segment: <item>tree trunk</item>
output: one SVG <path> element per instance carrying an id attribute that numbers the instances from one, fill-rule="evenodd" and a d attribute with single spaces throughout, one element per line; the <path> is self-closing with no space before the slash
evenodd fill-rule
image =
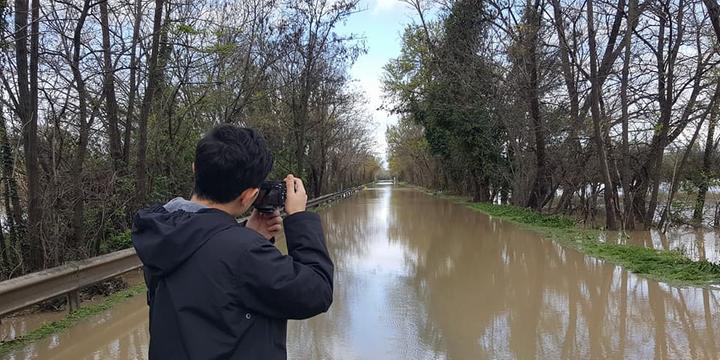
<path id="1" fill-rule="evenodd" d="M 492 199 L 490 197 L 489 180 L 484 175 L 472 174 L 474 185 L 473 202 L 488 202 Z"/>
<path id="2" fill-rule="evenodd" d="M 4 188 L 3 196 L 5 200 L 5 205 L 8 227 L 8 233 L 11 234 L 11 238 L 15 236 L 14 229 L 14 213 L 10 207 L 10 193 L 7 180 L 13 176 L 12 172 L 8 173 L 5 165 L 9 162 L 12 166 L 11 157 L 5 150 L 10 147 L 7 143 L 7 134 L 2 103 L 0 103 L 0 158 L 2 162 L 2 185 L 5 185 Z M 13 267 L 8 254 L 8 248 L 1 221 L 0 223 L 0 253 L 2 261 L 0 265 L 0 278 L 4 279 L 6 275 L 6 272 Z"/>
<path id="3" fill-rule="evenodd" d="M 38 128 L 37 101 L 38 93 L 37 76 L 39 52 L 39 0 L 34 0 L 32 6 L 32 22 L 30 34 L 30 51 L 28 55 L 28 0 L 15 0 L 15 34 L 17 81 L 19 103 L 18 114 L 22 125 L 25 157 L 27 190 L 28 194 L 27 229 L 24 229 L 23 256 L 24 270 L 34 270 L 42 268 L 44 264 L 44 255 L 41 224 L 42 220 L 38 150 Z M 30 56 L 29 67 L 28 64 L 28 56 Z"/>
<path id="4" fill-rule="evenodd" d="M 708 190 L 710 179 L 712 175 L 712 157 L 715 146 L 714 140 L 716 127 L 718 122 L 718 108 L 720 101 L 720 84 L 716 86 L 713 102 L 710 103 L 711 108 L 706 142 L 703 157 L 702 169 L 700 174 L 701 178 L 698 185 L 698 191 L 695 208 L 693 214 L 693 222 L 698 226 L 702 225 L 703 216 L 704 212 L 706 195 Z"/>
<path id="5" fill-rule="evenodd" d="M 121 144 L 118 115 L 118 107 L 115 90 L 114 77 L 114 70 L 111 58 L 111 49 L 108 8 L 108 0 L 100 1 L 100 13 L 102 33 L 104 75 L 103 92 L 106 106 L 110 153 L 114 171 L 120 173 L 126 171 L 126 166 L 123 162 L 122 144 Z"/>
<path id="6" fill-rule="evenodd" d="M 655 145 L 650 162 L 649 180 L 651 184 L 651 194 L 644 220 L 645 228 L 651 227 L 657 209 L 659 189 L 661 182 L 661 168 L 665 149 L 674 139 L 678 135 L 671 135 L 670 130 L 674 100 L 675 68 L 677 57 L 684 34 L 683 16 L 684 12 L 684 0 L 679 1 L 677 19 L 674 23 L 678 30 L 674 32 L 671 25 L 671 35 L 675 32 L 675 39 L 668 42 L 668 51 L 667 58 L 663 58 L 665 43 L 665 25 L 671 14 L 667 13 L 660 15 L 659 25 L 658 47 L 656 52 L 658 77 L 658 101 L 660 109 L 660 128 L 655 139 Z M 685 123 L 688 118 L 698 92 L 701 78 L 696 78 L 694 88 L 680 124 Z M 702 56 L 699 54 L 696 77 L 700 75 L 702 67 Z M 678 134 L 684 129 L 684 125 L 678 125 L 677 129 L 673 132 Z"/>
<path id="7" fill-rule="evenodd" d="M 621 153 L 621 177 L 623 193 L 623 228 L 626 230 L 632 230 L 635 226 L 635 221 L 633 207 L 632 174 L 630 160 L 629 135 L 629 102 L 628 95 L 629 69 L 631 57 L 631 47 L 632 31 L 627 31 L 623 40 L 625 48 L 621 78 L 621 87 L 620 91 L 621 103 L 622 142 Z M 629 10 L 628 21 L 632 23 L 637 15 L 638 0 L 631 0 L 629 3 Z"/>
<path id="8" fill-rule="evenodd" d="M 666 205 L 662 212 L 660 221 L 658 225 L 658 228 L 662 229 L 663 233 L 667 230 L 666 223 L 668 226 L 670 221 L 668 219 L 673 200 L 682 179 L 678 179 L 678 173 L 682 173 L 685 166 L 699 134 L 706 117 L 708 113 L 706 111 L 700 120 L 692 137 L 688 145 L 687 146 L 682 158 L 678 165 L 677 162 L 673 170 L 673 175 L 671 181 L 670 189 Z"/>
<path id="9" fill-rule="evenodd" d="M 591 71 L 591 110 L 594 132 L 594 137 L 598 151 L 598 158 L 604 183 L 604 196 L 606 216 L 606 227 L 610 230 L 617 230 L 616 211 L 613 194 L 615 190 L 609 170 L 608 160 L 603 139 L 604 138 L 601 124 L 600 103 L 600 92 L 598 74 L 598 70 L 594 22 L 593 4 L 593 0 L 587 0 L 587 8 Z"/>
<path id="10" fill-rule="evenodd" d="M 710 17 L 711 22 L 717 38 L 718 42 L 720 42 L 720 4 L 718 4 L 717 0 L 703 0 L 708 10 Z"/>
<path id="11" fill-rule="evenodd" d="M 579 98 L 569 53 L 570 53 L 570 48 L 567 41 L 560 0 L 552 0 L 554 19 L 554 24 L 558 33 L 560 54 L 563 74 L 563 77 L 570 102 L 570 114 L 573 121 L 573 125 L 570 132 L 574 132 L 577 128 L 580 122 L 579 117 Z"/>
<path id="12" fill-rule="evenodd" d="M 75 29 L 73 39 L 73 50 L 71 64 L 72 71 L 78 95 L 79 109 L 78 107 L 79 130 L 79 139 L 72 165 L 72 189 L 73 213 L 71 222 L 73 230 L 72 238 L 69 244 L 70 256 L 82 251 L 82 247 L 84 236 L 84 179 L 83 175 L 84 169 L 84 162 L 87 152 L 90 130 L 92 124 L 88 114 L 88 94 L 80 66 L 80 56 L 82 41 L 81 36 L 84 25 L 90 10 L 91 4 L 90 0 L 85 0 L 83 8 Z"/>
<path id="13" fill-rule="evenodd" d="M 156 93 L 156 90 L 161 77 L 158 61 L 159 53 L 159 45 L 162 26 L 164 0 L 155 0 L 154 18 L 152 40 L 150 56 L 148 64 L 149 72 L 147 84 L 142 104 L 138 129 L 138 137 L 136 171 L 136 190 L 135 207 L 139 208 L 144 205 L 147 194 L 147 157 L 146 153 L 147 149 L 147 128 L 149 119 Z"/>
<path id="14" fill-rule="evenodd" d="M 133 34 L 130 64 L 129 85 L 129 91 L 126 117 L 124 131 L 123 162 L 126 167 L 126 172 L 129 172 L 131 140 L 132 128 L 135 121 L 135 102 L 138 90 L 137 83 L 137 70 L 138 64 L 137 53 L 137 49 L 140 39 L 140 31 L 142 16 L 142 5 L 141 0 L 136 0 L 135 5 L 135 18 L 133 28 Z"/>
<path id="15" fill-rule="evenodd" d="M 572 156 L 567 156 L 563 162 L 562 169 L 563 173 L 562 182 L 563 194 L 556 210 L 558 212 L 571 205 L 573 195 L 578 187 L 578 184 L 584 182 L 581 175 L 583 166 L 581 155 L 582 151 L 582 146 L 577 135 L 582 127 L 583 121 L 580 117 L 580 106 L 578 90 L 570 54 L 570 46 L 567 39 L 561 4 L 559 0 L 552 0 L 554 19 L 554 24 L 558 35 L 560 55 L 564 81 L 570 103 L 570 111 L 569 115 L 571 123 L 568 138 L 563 145 Z"/>
<path id="16" fill-rule="evenodd" d="M 526 93 L 529 113 L 532 120 L 535 140 L 536 168 L 536 172 L 531 193 L 529 194 L 527 206 L 536 210 L 540 210 L 546 202 L 550 188 L 550 176 L 546 158 L 545 139 L 545 134 L 544 125 L 540 108 L 537 51 L 538 33 L 540 25 L 539 6 L 539 2 L 536 2 L 533 7 L 533 4 L 528 3 L 526 7 L 526 12 L 527 32 L 524 36 L 524 62 L 525 72 L 528 77 L 526 85 Z"/>

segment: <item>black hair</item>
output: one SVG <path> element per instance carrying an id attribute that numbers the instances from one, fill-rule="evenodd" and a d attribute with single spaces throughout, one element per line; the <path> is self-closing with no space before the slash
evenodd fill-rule
<path id="1" fill-rule="evenodd" d="M 273 162 L 272 154 L 262 136 L 254 130 L 227 124 L 223 124 L 215 127 L 198 142 L 195 155 L 195 182 L 194 191 L 197 196 L 218 203 L 224 204 L 233 201 L 247 189 L 258 187 L 271 171 Z"/>

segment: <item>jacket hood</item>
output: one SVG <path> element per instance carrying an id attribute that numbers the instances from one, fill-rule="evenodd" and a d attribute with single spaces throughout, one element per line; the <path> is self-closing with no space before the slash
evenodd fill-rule
<path id="1" fill-rule="evenodd" d="M 222 211 L 206 207 L 177 197 L 164 205 L 159 205 L 140 210 L 134 217 L 132 231 L 132 241 L 138 255 L 146 268 L 154 276 L 166 276 L 187 260 L 215 234 L 237 224 L 232 216 Z"/>

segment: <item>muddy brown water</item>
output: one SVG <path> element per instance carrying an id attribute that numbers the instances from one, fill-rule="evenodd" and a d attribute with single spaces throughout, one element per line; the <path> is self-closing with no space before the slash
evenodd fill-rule
<path id="1" fill-rule="evenodd" d="M 650 358 L 685 359 L 720 359 L 720 290 L 671 287 L 627 273 L 621 269 L 559 246 L 518 227 L 410 189 L 381 185 L 364 191 L 350 199 L 339 202 L 321 212 L 331 252 L 336 263 L 335 300 L 329 312 L 307 321 L 291 321 L 288 328 L 288 353 L 290 359 L 528 359 Z M 144 296 L 138 296 L 65 332 L 9 354 L 7 359 L 144 359 L 147 352 L 147 311 Z"/>
<path id="2" fill-rule="evenodd" d="M 29 308 L 1 319 L 0 324 L 0 341 L 9 341 L 23 336 L 49 322 L 60 320 L 66 317 L 67 313 L 66 309 L 62 309 L 54 312 L 37 312 L 38 308 Z M 144 282 L 142 271 L 138 270 L 129 272 L 121 276 L 122 280 L 129 286 L 134 286 Z M 81 296 L 82 306 L 101 303 L 106 299 L 101 295 L 95 295 L 90 298 Z"/>

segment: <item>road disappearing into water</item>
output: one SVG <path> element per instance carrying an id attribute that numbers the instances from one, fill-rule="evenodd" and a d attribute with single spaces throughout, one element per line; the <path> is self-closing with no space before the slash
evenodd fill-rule
<path id="1" fill-rule="evenodd" d="M 662 359 L 720 359 L 720 291 L 700 288 L 676 288 L 640 277 L 556 244 L 522 228 L 418 191 L 389 184 L 378 184 L 321 211 L 329 247 L 336 266 L 335 297 L 330 312 L 306 321 L 291 321 L 288 330 L 288 354 L 290 359 L 529 359 L 651 358 Z M 144 359 L 147 352 L 147 309 L 144 296 L 138 296 L 67 331 L 7 355 L 7 359 Z"/>

